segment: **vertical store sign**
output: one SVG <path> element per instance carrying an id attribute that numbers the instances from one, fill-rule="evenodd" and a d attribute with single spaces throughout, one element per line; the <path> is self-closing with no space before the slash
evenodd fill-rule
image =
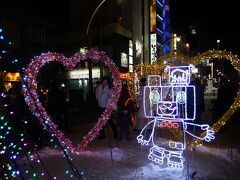
<path id="1" fill-rule="evenodd" d="M 157 18 L 156 7 L 157 9 L 156 4 L 156 0 L 150 0 L 150 34 L 151 32 L 150 37 L 150 52 L 151 50 L 150 59 L 150 63 L 152 64 L 156 61 L 157 45 L 156 28 L 157 30 Z"/>
<path id="2" fill-rule="evenodd" d="M 133 72 L 133 44 L 132 40 L 129 40 L 129 57 L 128 55 L 129 59 L 129 72 Z"/>
<path id="3" fill-rule="evenodd" d="M 151 42 L 150 46 L 151 44 L 150 50 L 151 48 L 150 61 L 151 59 L 151 64 L 155 63 L 157 59 L 156 57 L 157 49 L 157 40 L 156 33 L 154 33 L 150 35 L 150 44 Z"/>

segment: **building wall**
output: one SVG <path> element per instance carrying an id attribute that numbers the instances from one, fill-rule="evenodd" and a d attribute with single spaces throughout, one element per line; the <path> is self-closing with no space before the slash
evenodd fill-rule
<path id="1" fill-rule="evenodd" d="M 142 7 L 143 5 L 141 0 L 133 0 L 132 13 L 133 20 L 132 23 L 132 32 L 133 36 L 132 36 L 134 51 L 133 50 L 134 55 L 133 56 L 134 60 L 134 64 L 139 64 L 143 62 L 143 54 L 142 50 L 143 46 L 143 11 Z"/>
<path id="2" fill-rule="evenodd" d="M 149 20 L 150 11 L 149 2 L 148 0 L 142 0 L 143 4 L 143 63 L 150 63 L 150 38 L 149 33 L 150 35 L 150 28 L 149 30 L 150 25 Z"/>

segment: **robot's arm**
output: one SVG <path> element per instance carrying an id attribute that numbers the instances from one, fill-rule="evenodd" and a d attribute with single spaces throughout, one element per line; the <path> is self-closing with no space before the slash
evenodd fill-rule
<path id="1" fill-rule="evenodd" d="M 149 143 L 151 139 L 152 140 L 154 132 L 155 126 L 157 119 L 155 119 L 151 121 L 146 125 L 145 126 L 141 131 L 139 135 L 138 134 L 137 139 L 138 143 L 140 143 L 142 145 L 146 145 L 146 147 Z M 151 124 L 154 123 L 154 125 L 153 125 L 151 134 L 148 139 L 147 141 L 146 139 L 145 141 L 144 136 L 143 134 L 147 127 Z"/>
<path id="2" fill-rule="evenodd" d="M 210 126 L 206 124 L 200 125 L 198 124 L 185 122 L 184 124 L 184 128 L 185 132 L 194 137 L 195 138 L 209 142 L 215 138 L 214 134 L 216 133 L 209 127 Z M 187 130 L 187 129 L 189 125 L 194 126 L 196 126 L 200 128 L 204 131 L 204 136 L 198 136 L 194 134 L 193 134 Z"/>

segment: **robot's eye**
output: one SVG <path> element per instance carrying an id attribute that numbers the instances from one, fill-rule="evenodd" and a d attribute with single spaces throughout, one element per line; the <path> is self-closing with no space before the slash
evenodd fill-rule
<path id="1" fill-rule="evenodd" d="M 154 90 L 150 92 L 150 94 L 149 98 L 151 103 L 156 104 L 157 104 L 160 98 L 160 95 L 158 91 L 156 90 Z"/>
<path id="2" fill-rule="evenodd" d="M 184 91 L 179 91 L 178 93 L 177 91 L 176 99 L 178 103 L 183 104 L 186 102 L 186 92 Z"/>

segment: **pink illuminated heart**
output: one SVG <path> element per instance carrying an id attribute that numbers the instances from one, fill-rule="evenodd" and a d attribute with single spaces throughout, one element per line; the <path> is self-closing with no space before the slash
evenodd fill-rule
<path id="1" fill-rule="evenodd" d="M 117 68 L 113 62 L 104 52 L 91 49 L 87 50 L 76 53 L 71 57 L 68 58 L 61 54 L 57 53 L 45 53 L 33 58 L 29 65 L 27 67 L 25 73 L 23 77 L 23 93 L 25 97 L 25 100 L 29 107 L 31 111 L 38 119 L 45 129 L 54 135 L 65 149 L 72 153 L 78 153 L 86 148 L 89 142 L 90 142 L 98 135 L 99 131 L 106 123 L 116 105 L 119 98 L 122 85 L 121 86 L 121 81 L 118 77 L 119 72 Z M 108 106 L 101 116 L 98 120 L 96 124 L 86 135 L 80 142 L 76 148 L 69 139 L 64 136 L 64 133 L 57 129 L 57 125 L 53 123 L 51 118 L 39 100 L 37 89 L 37 81 L 36 79 L 40 69 L 47 63 L 51 61 L 55 61 L 59 62 L 65 66 L 67 70 L 73 70 L 79 61 L 90 59 L 94 61 L 100 61 L 104 63 L 112 73 L 114 89 L 112 98 Z"/>

